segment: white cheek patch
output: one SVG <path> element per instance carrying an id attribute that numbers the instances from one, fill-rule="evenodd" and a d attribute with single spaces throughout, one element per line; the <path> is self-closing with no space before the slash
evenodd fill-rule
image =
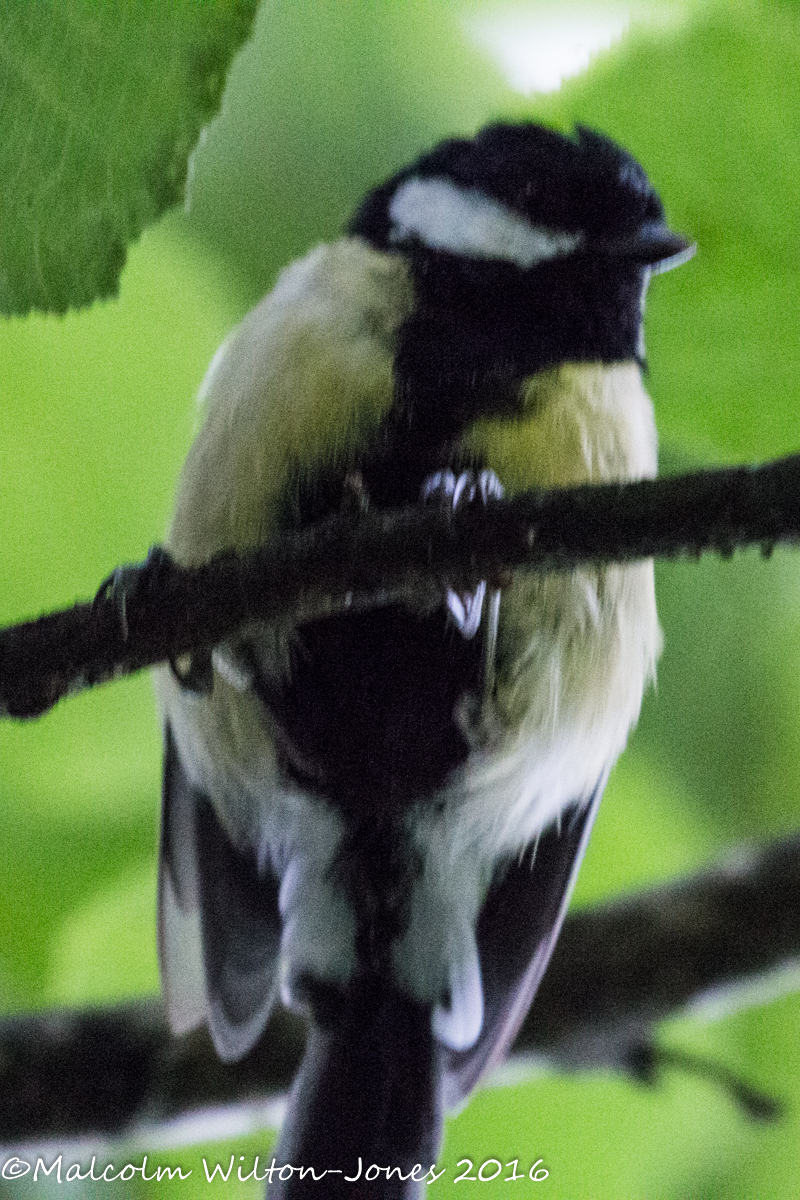
<path id="1" fill-rule="evenodd" d="M 393 196 L 389 209 L 392 224 L 390 240 L 396 243 L 415 237 L 431 248 L 463 256 L 506 261 L 529 270 L 538 263 L 573 252 L 583 241 L 583 234 L 553 230 L 534 225 L 499 202 L 474 189 L 464 189 L 445 179 L 413 177 L 402 184 Z"/>

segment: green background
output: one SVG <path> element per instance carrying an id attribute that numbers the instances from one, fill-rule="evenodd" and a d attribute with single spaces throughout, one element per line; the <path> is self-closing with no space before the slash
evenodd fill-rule
<path id="1" fill-rule="evenodd" d="M 218 343 L 289 261 L 317 241 L 336 236 L 364 190 L 444 135 L 473 131 L 490 118 L 534 116 L 568 129 L 577 120 L 610 133 L 641 159 L 664 198 L 671 224 L 698 239 L 697 258 L 651 286 L 646 327 L 650 376 L 666 471 L 696 464 L 762 460 L 800 448 L 800 336 L 800 7 L 794 3 L 687 3 L 632 7 L 629 33 L 553 95 L 521 96 L 507 84 L 500 65 L 468 36 L 469 19 L 493 12 L 485 5 L 281 0 L 261 5 L 254 38 L 234 62 L 222 108 L 193 158 L 189 204 L 148 229 L 129 254 L 119 298 L 64 317 L 36 315 L 0 323 L 0 622 L 6 624 L 89 596 L 113 565 L 140 558 L 163 535 L 178 470 L 198 419 L 192 399 Z M 795 829 L 800 815 L 800 554 L 778 550 L 768 562 L 757 554 L 657 565 L 657 588 L 665 641 L 658 682 L 607 792 L 575 898 L 581 904 L 695 869 L 739 842 Z M 142 676 L 66 701 L 37 723 L 0 723 L 0 1005 L 7 1013 L 57 1004 L 85 1005 L 156 992 L 155 861 L 161 745 L 149 680 Z M 659 1031 L 660 1042 L 707 1055 L 790 1105 L 781 1124 L 750 1124 L 715 1086 L 670 1071 L 654 1089 L 608 1073 L 537 1078 L 524 1084 L 484 1090 L 448 1126 L 440 1162 L 449 1172 L 429 1194 L 617 1200 L 682 1197 L 786 1197 L 800 1193 L 800 996 L 788 995 L 713 1023 L 677 1019 Z M 451 1184 L 459 1158 L 543 1161 L 550 1175 L 543 1183 Z M 171 1196 L 260 1195 L 262 1184 L 206 1185 L 199 1148 L 152 1152 L 151 1161 L 192 1167 L 190 1183 L 162 1185 Z M 204 1150 L 208 1158 L 267 1152 L 267 1135 Z M 0 1183 L 1 1196 L 49 1195 L 57 1186 Z M 535 4 L 515 9 L 533 23 L 545 19 Z M 134 1182 L 118 1194 L 151 1194 Z"/>

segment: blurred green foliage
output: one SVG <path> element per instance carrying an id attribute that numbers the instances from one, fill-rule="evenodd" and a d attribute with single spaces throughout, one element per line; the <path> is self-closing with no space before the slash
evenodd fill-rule
<path id="1" fill-rule="evenodd" d="M 99 5 L 90 0 L 31 0 L 0 4 L 0 180 L 0 312 L 23 314 L 33 309 L 60 312 L 116 293 L 129 242 L 182 197 L 189 154 L 204 124 L 216 112 L 231 58 L 249 33 L 258 0 L 220 0 L 212 5 L 176 0 L 162 6 L 146 0 L 128 0 L 122 5 Z"/>
<path id="2" fill-rule="evenodd" d="M 60 318 L 35 316 L 0 325 L 0 390 L 4 419 L 0 445 L 0 619 L 5 623 L 87 596 L 114 564 L 141 557 L 164 530 L 176 476 L 196 421 L 192 398 L 218 342 L 291 260 L 316 241 L 335 236 L 365 189 L 444 135 L 470 132 L 492 117 L 535 117 L 568 129 L 577 120 L 609 132 L 641 159 L 662 193 L 672 224 L 699 240 L 697 259 L 651 286 L 647 320 L 648 360 L 666 471 L 700 463 L 758 460 L 800 448 L 798 301 L 800 297 L 800 9 L 792 3 L 700 1 L 632 7 L 628 34 L 553 95 L 520 96 L 506 83 L 501 66 L 470 35 L 469 19 L 493 13 L 489 3 L 271 2 L 258 11 L 255 36 L 234 62 L 222 107 L 193 157 L 188 205 L 149 229 L 130 253 L 118 301 Z M 658 598 L 666 640 L 657 689 L 646 698 L 641 722 L 609 785 L 575 899 L 580 904 L 696 868 L 742 838 L 762 838 L 796 827 L 800 813 L 800 556 L 784 550 L 765 562 L 756 553 L 657 566 Z M 0 884 L 0 1002 L 7 1011 L 55 1003 L 86 1004 L 157 990 L 154 874 L 161 740 L 146 677 L 70 700 L 33 725 L 0 724 L 0 823 L 5 849 Z M 752 1126 L 712 1085 L 671 1073 L 654 1089 L 613 1076 L 549 1078 L 480 1093 L 449 1125 L 442 1160 L 452 1181 L 459 1158 L 543 1161 L 551 1174 L 541 1185 L 517 1184 L 520 1193 L 588 1200 L 783 1197 L 800 1193 L 800 998 L 791 996 L 712 1024 L 677 1019 L 659 1034 L 666 1043 L 705 1053 L 790 1104 L 788 1116 L 776 1127 Z M 262 1184 L 206 1184 L 199 1148 L 150 1156 L 194 1170 L 188 1184 L 169 1183 L 172 1196 L 260 1195 Z M 268 1153 L 266 1136 L 213 1148 L 218 1159 Z M 516 1188 L 497 1182 L 459 1184 L 458 1195 L 516 1195 Z M 543 10 L 524 2 L 514 10 L 534 27 Z M 15 1183 L 8 1196 L 46 1194 Z M 127 1184 L 124 1195 L 155 1194 L 141 1184 Z"/>

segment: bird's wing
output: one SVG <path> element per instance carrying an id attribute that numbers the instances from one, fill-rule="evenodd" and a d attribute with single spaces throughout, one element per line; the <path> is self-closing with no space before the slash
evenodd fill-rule
<path id="1" fill-rule="evenodd" d="M 207 1020 L 219 1056 L 227 1062 L 241 1057 L 254 1045 L 264 1028 L 277 992 L 281 925 L 278 904 L 278 884 L 269 872 L 259 872 L 255 858 L 238 851 L 217 819 L 209 799 L 194 787 L 181 765 L 170 729 L 167 725 L 164 764 L 159 880 L 159 954 L 164 992 L 171 1025 L 179 1034 Z"/>
<path id="2" fill-rule="evenodd" d="M 476 934 L 484 994 L 484 1022 L 477 1042 L 465 1051 L 447 1051 L 445 1065 L 445 1102 L 449 1108 L 461 1104 L 484 1073 L 500 1062 L 507 1053 L 530 1006 L 555 945 L 605 785 L 605 776 L 598 784 L 588 803 L 577 806 L 563 817 L 560 828 L 550 828 L 540 836 L 532 864 L 528 854 L 523 861 L 515 861 L 491 887 L 480 914 Z"/>

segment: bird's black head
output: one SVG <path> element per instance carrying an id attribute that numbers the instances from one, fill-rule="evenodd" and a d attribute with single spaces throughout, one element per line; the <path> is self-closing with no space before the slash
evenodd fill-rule
<path id="1" fill-rule="evenodd" d="M 410 260 L 419 306 L 403 334 L 397 362 L 402 384 L 409 377 L 411 390 L 458 400 L 469 380 L 472 389 L 506 390 L 523 376 L 562 362 L 598 361 L 609 363 L 642 358 L 641 323 L 644 291 L 651 273 L 682 261 L 692 252 L 689 243 L 666 227 L 662 204 L 639 163 L 607 137 L 580 127 L 572 138 L 531 123 L 491 125 L 471 139 L 447 140 L 366 196 L 349 229 L 382 250 L 403 252 Z"/>

